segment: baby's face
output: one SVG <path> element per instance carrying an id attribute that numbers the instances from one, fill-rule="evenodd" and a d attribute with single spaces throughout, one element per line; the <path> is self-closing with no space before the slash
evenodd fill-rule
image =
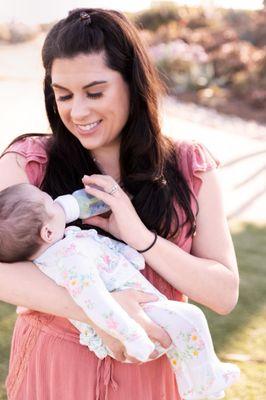
<path id="1" fill-rule="evenodd" d="M 41 192 L 41 196 L 42 196 L 47 213 L 49 217 L 49 221 L 47 222 L 49 226 L 53 233 L 54 238 L 54 242 L 55 241 L 62 239 L 64 235 L 64 233 L 66 222 L 66 218 L 65 213 L 62 207 L 58 203 L 54 202 L 50 195 L 44 192 Z"/>
<path id="2" fill-rule="evenodd" d="M 28 198 L 31 198 L 43 204 L 46 210 L 48 218 L 44 223 L 49 229 L 52 233 L 52 238 L 54 242 L 63 238 L 66 222 L 66 218 L 65 213 L 62 207 L 58 203 L 54 202 L 51 196 L 32 185 L 29 185 L 30 192 L 28 194 Z"/>

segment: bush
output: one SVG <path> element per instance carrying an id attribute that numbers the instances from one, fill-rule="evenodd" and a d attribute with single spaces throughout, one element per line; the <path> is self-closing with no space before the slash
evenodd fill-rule
<path id="1" fill-rule="evenodd" d="M 182 92 L 191 89 L 195 89 L 205 87 L 211 80 L 213 76 L 213 68 L 205 51 L 202 46 L 196 45 L 190 45 L 181 40 L 178 39 L 168 43 L 162 43 L 150 48 L 150 52 L 162 77 L 172 92 Z"/>
<path id="2" fill-rule="evenodd" d="M 173 21 L 179 21 L 181 18 L 177 7 L 173 6 L 166 6 L 164 7 L 152 8 L 136 14 L 133 18 L 135 24 L 141 29 L 147 29 L 152 31 L 156 31 L 159 27 Z"/>
<path id="3" fill-rule="evenodd" d="M 266 46 L 266 9 L 254 12 L 247 12 L 235 11 L 231 10 L 226 13 L 224 18 L 226 23 L 234 29 L 238 34 L 239 39 L 242 40 L 248 41 L 255 46 L 261 47 Z"/>
<path id="4" fill-rule="evenodd" d="M 193 95 L 199 103 L 213 107 L 218 107 L 231 101 L 240 101 L 251 109 L 265 111 L 266 97 L 266 10 L 254 11 L 242 11 L 217 9 L 213 11 L 190 7 L 173 7 L 172 8 L 152 9 L 139 14 L 136 20 L 146 29 L 141 31 L 150 47 L 150 50 L 162 78 L 165 82 L 171 94 Z"/>
<path id="5" fill-rule="evenodd" d="M 31 40 L 35 38 L 39 33 L 40 32 L 40 28 L 36 26 L 35 27 L 31 27 L 21 23 L 11 23 L 7 24 L 4 24 L 0 25 L 0 42 L 15 44 L 15 43 L 19 43 Z"/>

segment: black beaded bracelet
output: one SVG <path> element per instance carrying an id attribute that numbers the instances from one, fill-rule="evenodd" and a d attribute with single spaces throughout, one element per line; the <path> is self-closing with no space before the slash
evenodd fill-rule
<path id="1" fill-rule="evenodd" d="M 150 246 L 143 250 L 136 250 L 140 253 L 143 253 L 149 250 L 153 247 L 157 240 L 157 232 L 155 231 L 151 231 L 153 232 L 155 236 L 154 235 L 154 239 Z"/>

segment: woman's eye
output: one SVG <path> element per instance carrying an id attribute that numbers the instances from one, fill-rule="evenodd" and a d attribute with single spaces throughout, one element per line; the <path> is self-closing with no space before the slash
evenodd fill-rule
<path id="1" fill-rule="evenodd" d="M 96 93 L 87 93 L 87 97 L 92 98 L 98 98 L 102 97 L 103 94 L 100 92 Z"/>
<path id="2" fill-rule="evenodd" d="M 86 93 L 87 97 L 95 99 L 98 98 L 102 97 L 103 94 L 100 92 L 96 93 Z M 72 95 L 64 95 L 66 96 L 62 96 L 58 97 L 57 101 L 66 101 L 72 98 Z"/>
<path id="3" fill-rule="evenodd" d="M 71 95 L 68 95 L 64 96 L 60 96 L 58 99 L 58 101 L 65 101 L 70 99 L 71 97 Z"/>

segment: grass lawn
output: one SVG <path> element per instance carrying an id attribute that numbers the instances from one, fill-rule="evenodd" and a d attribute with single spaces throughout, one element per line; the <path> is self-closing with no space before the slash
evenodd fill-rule
<path id="1" fill-rule="evenodd" d="M 266 358 L 265 354 L 266 342 L 266 322 L 265 318 L 266 304 L 266 275 L 265 271 L 266 249 L 265 245 L 266 227 L 247 223 L 235 223 L 230 226 L 237 254 L 240 271 L 241 281 L 240 297 L 238 305 L 234 311 L 228 316 L 218 316 L 205 308 L 204 311 L 209 323 L 217 353 L 222 360 L 231 360 L 240 366 L 242 373 L 240 381 L 227 391 L 226 400 L 266 400 Z M 6 400 L 4 385 L 4 380 L 7 373 L 9 351 L 11 332 L 15 318 L 14 307 L 5 304 L 0 302 L 0 400 Z"/>

